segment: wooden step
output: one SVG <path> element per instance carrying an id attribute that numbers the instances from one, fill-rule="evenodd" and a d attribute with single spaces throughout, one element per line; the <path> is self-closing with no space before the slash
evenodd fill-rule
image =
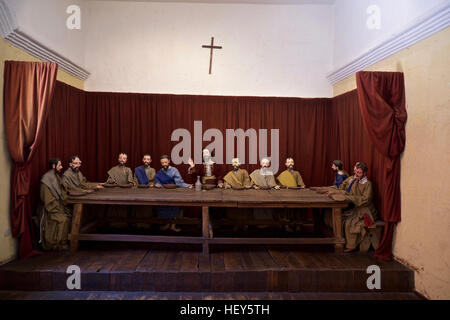
<path id="1" fill-rule="evenodd" d="M 66 281 L 69 276 L 66 271 L 70 265 L 78 265 L 81 270 L 81 291 L 145 291 L 168 292 L 290 292 L 294 293 L 307 292 L 343 292 L 366 293 L 374 292 L 367 288 L 366 281 L 370 275 L 366 271 L 369 265 L 378 265 L 381 270 L 381 289 L 375 292 L 412 292 L 414 288 L 414 272 L 396 261 L 383 261 L 375 259 L 371 254 L 338 254 L 326 251 L 322 246 L 313 246 L 309 248 L 300 246 L 237 246 L 229 245 L 221 247 L 217 246 L 210 256 L 203 256 L 194 245 L 151 245 L 146 247 L 132 244 L 118 246 L 107 246 L 83 249 L 75 253 L 48 253 L 25 260 L 14 261 L 0 267 L 0 290 L 31 291 L 67 291 Z"/>

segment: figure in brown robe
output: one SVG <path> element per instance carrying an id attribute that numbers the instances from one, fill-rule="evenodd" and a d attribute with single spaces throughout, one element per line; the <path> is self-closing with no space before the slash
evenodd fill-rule
<path id="1" fill-rule="evenodd" d="M 367 177 L 367 165 L 360 161 L 356 166 L 355 176 L 347 179 L 348 180 L 346 184 L 348 186 L 346 190 L 339 190 L 328 195 L 332 198 L 336 194 L 344 195 L 344 199 L 351 202 L 351 208 L 343 213 L 343 219 L 344 231 L 346 242 L 346 248 L 343 252 L 350 252 L 354 251 L 363 239 L 367 231 L 366 228 L 376 228 L 375 222 L 378 217 L 378 213 L 373 203 L 373 189 L 372 184 Z"/>
<path id="2" fill-rule="evenodd" d="M 119 164 L 108 171 L 108 178 L 106 182 L 107 184 L 128 185 L 134 185 L 133 174 L 130 168 L 125 166 L 127 161 L 127 156 L 124 152 L 119 155 L 118 162 Z M 106 216 L 107 218 L 111 218 L 119 220 L 125 220 L 128 216 L 128 206 L 109 205 Z M 127 226 L 127 224 L 122 222 L 113 222 L 108 224 L 112 227 L 121 228 Z"/>
<path id="3" fill-rule="evenodd" d="M 58 158 L 50 160 L 50 169 L 41 179 L 40 194 L 40 198 L 43 204 L 43 214 L 40 223 L 40 242 L 44 250 L 68 250 L 68 235 L 71 224 L 71 213 L 66 204 L 66 193 L 62 186 L 60 175 L 62 168 L 61 162 Z"/>
<path id="4" fill-rule="evenodd" d="M 62 183 L 66 191 L 69 192 L 72 190 L 74 190 L 88 193 L 93 191 L 95 189 L 100 189 L 104 187 L 101 184 L 88 182 L 87 180 L 80 170 L 81 164 L 81 159 L 77 156 L 72 156 L 69 160 L 69 167 L 64 173 L 62 177 Z"/>
<path id="5" fill-rule="evenodd" d="M 270 160 L 267 158 L 263 158 L 260 163 L 261 168 L 254 171 L 250 174 L 251 181 L 252 183 L 252 187 L 256 189 L 268 189 L 272 188 L 277 190 L 281 188 L 276 182 L 273 172 L 269 169 L 270 167 Z M 269 208 L 255 208 L 253 211 L 253 215 L 256 220 L 273 220 L 274 210 Z M 266 226 L 260 225 L 259 228 L 264 228 L 268 226 Z"/>

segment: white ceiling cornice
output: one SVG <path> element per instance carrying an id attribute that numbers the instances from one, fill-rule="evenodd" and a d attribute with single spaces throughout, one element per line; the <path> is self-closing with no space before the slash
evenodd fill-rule
<path id="1" fill-rule="evenodd" d="M 450 26 L 450 1 L 445 1 L 414 21 L 402 30 L 366 52 L 350 62 L 336 69 L 328 74 L 327 78 L 332 85 L 349 77 L 360 71 L 420 41 Z"/>
<path id="2" fill-rule="evenodd" d="M 77 78 L 84 81 L 89 77 L 90 73 L 86 70 L 73 62 L 69 59 L 60 54 L 34 39 L 21 30 L 17 25 L 16 19 L 13 12 L 9 8 L 3 0 L 0 0 L 0 34 L 5 41 L 22 50 L 46 62 L 57 62 L 58 67 Z"/>
<path id="3" fill-rule="evenodd" d="M 302 5 L 306 4 L 321 5 L 325 4 L 328 5 L 333 5 L 335 2 L 335 0 L 85 0 L 88 1 L 105 1 L 140 2 L 148 2 L 171 3 L 194 3 L 217 4 L 245 4 L 278 5 Z"/>

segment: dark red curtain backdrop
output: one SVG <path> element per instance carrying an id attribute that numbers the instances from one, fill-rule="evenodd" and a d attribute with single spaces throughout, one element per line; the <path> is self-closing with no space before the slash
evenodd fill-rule
<path id="1" fill-rule="evenodd" d="M 118 154 L 125 151 L 128 155 L 128 165 L 133 168 L 141 164 L 142 154 L 149 152 L 153 157 L 153 166 L 159 170 L 159 155 L 170 154 L 172 149 L 178 142 L 171 142 L 171 135 L 174 129 L 184 128 L 191 132 L 191 153 L 194 147 L 194 121 L 202 121 L 203 133 L 209 128 L 221 129 L 225 145 L 226 139 L 226 129 L 268 129 L 268 154 L 271 155 L 270 142 L 270 129 L 280 129 L 279 150 L 280 170 L 284 170 L 284 159 L 289 156 L 294 158 L 307 186 L 330 185 L 334 178 L 330 168 L 333 159 L 343 159 L 346 171 L 351 172 L 355 161 L 365 161 L 370 167 L 369 177 L 375 184 L 375 200 L 378 208 L 384 208 L 380 190 L 384 188 L 385 157 L 375 149 L 369 138 L 362 118 L 356 90 L 332 99 L 324 98 L 309 99 L 295 98 L 208 96 L 182 95 L 85 92 L 57 81 L 44 137 L 33 162 L 31 192 L 35 206 L 38 201 L 39 178 L 46 170 L 48 158 L 57 156 L 63 159 L 66 169 L 68 157 L 77 153 L 83 161 L 82 171 L 90 181 L 106 181 L 106 171 L 116 163 Z M 186 180 L 187 165 L 176 165 Z M 259 166 L 245 164 L 245 168 L 251 171 Z M 211 142 L 207 141 L 201 146 L 205 147 Z M 248 160 L 248 142 L 246 155 Z M 388 216 L 382 212 L 382 217 Z"/>
<path id="2" fill-rule="evenodd" d="M 142 154 L 149 152 L 153 157 L 153 166 L 159 170 L 159 155 L 169 154 L 178 141 L 171 141 L 171 135 L 174 129 L 184 128 L 191 132 L 191 145 L 194 149 L 194 121 L 202 121 L 203 133 L 210 128 L 218 128 L 222 133 L 226 145 L 226 129 L 268 129 L 268 154 L 271 155 L 270 129 L 280 129 L 279 148 L 280 170 L 284 170 L 284 161 L 287 156 L 295 157 L 297 167 L 301 169 L 304 180 L 309 185 L 319 185 L 331 179 L 327 154 L 327 146 L 330 137 L 326 134 L 329 118 L 328 112 L 332 106 L 332 99 L 311 99 L 175 95 L 112 93 L 96 93 L 84 92 L 69 86 L 61 82 L 57 82 L 52 108 L 49 115 L 46 133 L 39 151 L 39 156 L 34 162 L 36 175 L 35 182 L 39 182 L 38 176 L 45 170 L 48 158 L 57 156 L 63 159 L 66 168 L 68 158 L 74 154 L 79 154 L 83 162 L 82 170 L 90 181 L 106 181 L 108 170 L 117 163 L 118 153 L 123 152 L 128 153 L 128 165 L 133 168 L 141 164 Z M 177 165 L 183 177 L 188 180 L 187 173 L 188 164 Z M 249 170 L 255 170 L 258 164 L 242 166 Z M 211 141 L 204 141 L 203 147 L 207 146 Z M 229 164 L 227 170 L 233 168 Z"/>
<path id="3" fill-rule="evenodd" d="M 36 254 L 32 223 L 32 203 L 29 195 L 36 190 L 30 183 L 32 160 L 42 139 L 55 87 L 57 72 L 57 63 L 49 63 L 6 61 L 4 75 L 4 106 L 5 128 L 8 146 L 13 163 L 13 168 L 11 176 L 11 223 L 12 235 L 19 239 L 19 257 L 26 258 Z"/>

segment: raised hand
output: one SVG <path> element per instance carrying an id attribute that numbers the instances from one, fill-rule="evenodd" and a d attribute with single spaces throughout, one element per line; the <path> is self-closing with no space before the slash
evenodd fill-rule
<path id="1" fill-rule="evenodd" d="M 194 161 L 193 161 L 191 157 L 188 161 L 188 165 L 189 164 L 191 168 L 195 167 Z"/>

